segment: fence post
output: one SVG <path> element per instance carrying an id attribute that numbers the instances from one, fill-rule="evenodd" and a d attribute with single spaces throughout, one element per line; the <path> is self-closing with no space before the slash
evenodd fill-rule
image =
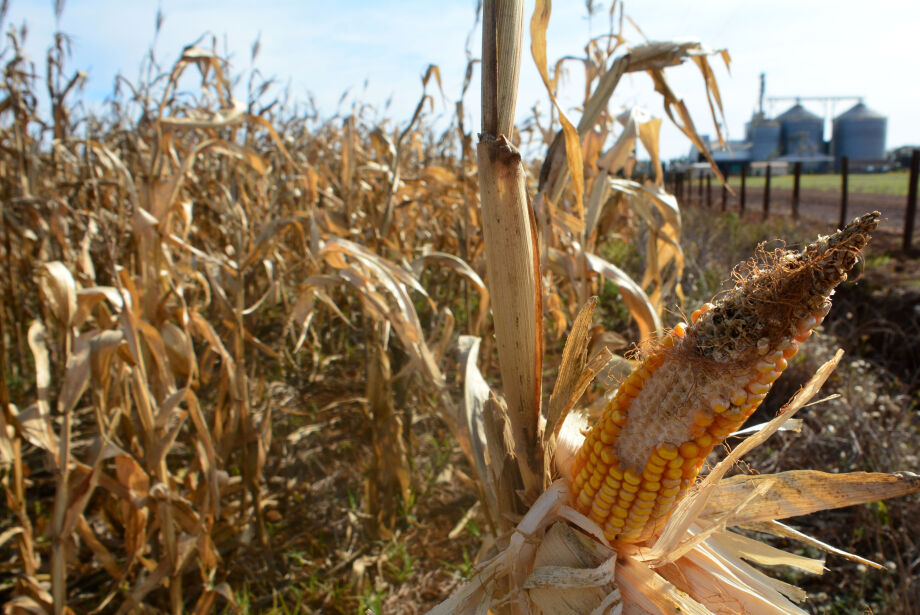
<path id="1" fill-rule="evenodd" d="M 693 197 L 693 180 L 692 169 L 688 169 L 686 174 L 687 180 L 687 193 L 686 197 L 688 205 L 692 203 Z"/>
<path id="2" fill-rule="evenodd" d="M 794 181 L 792 199 L 792 212 L 793 218 L 797 220 L 799 217 L 800 189 L 800 180 L 802 168 L 802 164 L 800 161 L 794 163 Z"/>
<path id="3" fill-rule="evenodd" d="M 765 169 L 765 180 L 763 196 L 763 220 L 767 219 L 769 214 L 770 196 L 771 166 L 768 162 Z"/>
<path id="4" fill-rule="evenodd" d="M 706 208 L 710 208 L 712 204 L 711 193 L 711 176 L 707 174 L 706 179 Z"/>
<path id="5" fill-rule="evenodd" d="M 918 193 L 918 175 L 920 175 L 920 149 L 913 149 L 911 157 L 909 183 L 908 191 L 907 208 L 905 215 L 905 221 L 903 243 L 903 250 L 906 252 L 911 249 L 912 237 L 916 214 Z"/>
<path id="6" fill-rule="evenodd" d="M 721 211 L 725 212 L 727 208 L 727 195 L 728 191 L 727 187 L 730 175 L 730 173 L 727 169 L 724 175 L 724 183 L 722 184 L 721 197 Z"/>
<path id="7" fill-rule="evenodd" d="M 841 194 L 840 215 L 838 228 L 842 229 L 847 224 L 848 187 L 848 164 L 849 160 L 847 156 L 843 156 L 841 159 Z"/>
<path id="8" fill-rule="evenodd" d="M 702 173 L 700 172 L 698 180 L 698 207 L 702 207 L 704 202 L 703 198 L 704 180 Z"/>
<path id="9" fill-rule="evenodd" d="M 742 165 L 741 174 L 740 201 L 739 213 L 742 217 L 745 211 L 746 197 L 746 185 L 747 167 Z"/>

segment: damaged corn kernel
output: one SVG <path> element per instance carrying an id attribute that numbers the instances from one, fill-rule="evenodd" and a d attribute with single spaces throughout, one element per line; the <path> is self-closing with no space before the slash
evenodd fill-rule
<path id="1" fill-rule="evenodd" d="M 649 539 L 664 525 L 675 505 L 696 478 L 708 454 L 754 412 L 796 352 L 827 315 L 834 287 L 846 279 L 879 219 L 878 211 L 857 219 L 842 230 L 809 245 L 801 252 L 778 250 L 745 263 L 734 271 L 735 286 L 691 314 L 691 324 L 680 323 L 647 354 L 643 364 L 623 383 L 575 457 L 572 476 L 576 507 L 600 525 L 609 540 L 638 543 Z"/>

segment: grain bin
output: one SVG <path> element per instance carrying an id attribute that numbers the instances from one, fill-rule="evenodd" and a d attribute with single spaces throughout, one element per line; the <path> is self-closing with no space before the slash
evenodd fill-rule
<path id="1" fill-rule="evenodd" d="M 824 153 L 823 132 L 823 119 L 807 110 L 801 104 L 797 104 L 776 118 L 781 127 L 783 150 L 784 155 L 805 156 L 813 156 Z"/>
<path id="2" fill-rule="evenodd" d="M 765 161 L 775 157 L 781 153 L 781 126 L 779 122 L 765 119 L 762 114 L 755 114 L 751 121 L 747 126 L 747 133 L 748 139 L 751 144 L 751 161 Z"/>
<path id="3" fill-rule="evenodd" d="M 885 157 L 885 146 L 887 130 L 887 117 L 869 109 L 864 103 L 860 102 L 837 117 L 833 123 L 833 149 L 835 164 L 839 169 L 841 157 L 846 156 L 852 161 L 857 162 L 882 162 Z"/>

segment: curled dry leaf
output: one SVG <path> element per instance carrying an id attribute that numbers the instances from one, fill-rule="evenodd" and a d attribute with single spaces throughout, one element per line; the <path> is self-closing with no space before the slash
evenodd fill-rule
<path id="1" fill-rule="evenodd" d="M 77 312 L 77 294 L 76 283 L 71 273 L 65 265 L 59 261 L 44 263 L 39 271 L 39 286 L 52 314 L 58 322 L 65 326 L 71 325 Z"/>

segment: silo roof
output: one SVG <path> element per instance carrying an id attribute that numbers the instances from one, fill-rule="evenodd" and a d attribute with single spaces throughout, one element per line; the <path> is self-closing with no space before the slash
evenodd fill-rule
<path id="1" fill-rule="evenodd" d="M 859 102 L 848 110 L 836 117 L 834 121 L 843 119 L 850 120 L 877 119 L 886 119 L 886 116 L 883 115 L 870 109 L 863 103 Z"/>
<path id="2" fill-rule="evenodd" d="M 823 122 L 823 120 L 817 115 L 807 110 L 801 104 L 797 104 L 792 107 L 776 118 L 780 122 L 809 120 Z"/>

